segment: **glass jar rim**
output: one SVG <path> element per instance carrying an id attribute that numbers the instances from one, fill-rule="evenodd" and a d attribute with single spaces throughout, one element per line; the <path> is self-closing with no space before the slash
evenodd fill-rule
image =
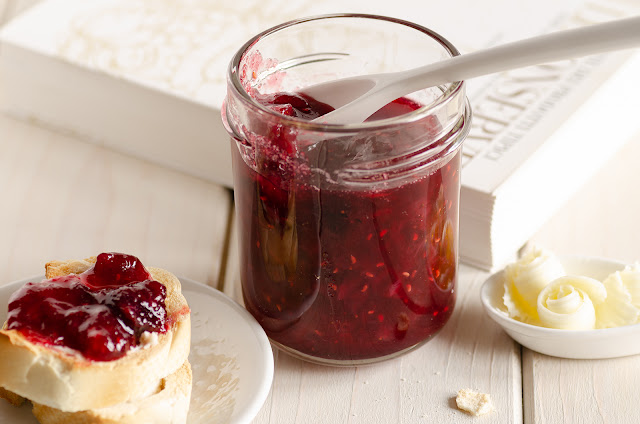
<path id="1" fill-rule="evenodd" d="M 228 68 L 227 77 L 229 84 L 237 94 L 239 99 L 248 106 L 257 108 L 264 113 L 271 115 L 290 126 L 302 129 L 327 133 L 341 133 L 346 131 L 371 130 L 385 129 L 413 122 L 422 119 L 432 111 L 447 103 L 458 94 L 464 94 L 464 81 L 457 81 L 449 84 L 446 90 L 431 103 L 413 111 L 395 117 L 360 123 L 344 124 L 330 124 L 305 120 L 293 117 L 285 116 L 256 101 L 244 88 L 240 79 L 240 66 L 243 58 L 248 49 L 260 40 L 272 34 L 293 26 L 310 22 L 338 18 L 358 18 L 384 21 L 401 25 L 414 29 L 425 34 L 441 45 L 451 57 L 460 55 L 459 51 L 445 38 L 438 33 L 421 25 L 406 20 L 380 15 L 356 13 L 337 13 L 311 16 L 293 20 L 274 26 L 256 35 L 246 42 L 233 56 Z"/>

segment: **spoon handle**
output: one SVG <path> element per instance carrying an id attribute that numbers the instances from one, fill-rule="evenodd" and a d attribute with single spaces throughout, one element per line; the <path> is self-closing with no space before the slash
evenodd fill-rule
<path id="1" fill-rule="evenodd" d="M 321 122 L 333 124 L 342 124 L 362 122 L 373 113 L 391 101 L 424 88 L 522 67 L 616 50 L 620 50 L 640 46 L 640 16 L 557 32 L 518 41 L 471 53 L 457 56 L 424 66 L 400 72 L 358 76 L 319 84 L 304 89 L 303 91 L 319 100 L 334 106 L 336 110 L 316 119 Z"/>
<path id="2" fill-rule="evenodd" d="M 399 88 L 405 88 L 403 95 L 427 87 L 444 83 L 462 80 L 516 68 L 610 51 L 640 46 L 640 16 L 558 32 L 509 43 L 473 53 L 458 56 L 439 62 L 399 73 L 396 80 Z"/>

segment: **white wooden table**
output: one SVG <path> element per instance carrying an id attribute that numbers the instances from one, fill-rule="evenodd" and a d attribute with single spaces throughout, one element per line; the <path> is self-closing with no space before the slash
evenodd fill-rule
<path id="1" fill-rule="evenodd" d="M 640 392 L 640 356 L 608 360 L 564 360 L 541 355 L 520 347 L 484 315 L 479 300 L 479 290 L 488 273 L 462 265 L 460 269 L 458 305 L 450 322 L 434 340 L 408 355 L 378 365 L 341 369 L 311 365 L 275 351 L 276 369 L 272 389 L 254 423 L 466 423 L 640 423 L 637 397 Z M 104 149 L 0 114 L 0 285 L 40 273 L 46 260 L 81 257 L 110 250 L 134 253 L 144 262 L 169 269 L 176 274 L 208 284 L 237 298 L 239 265 L 232 228 L 233 206 L 232 193 L 224 188 Z M 640 258 L 640 201 L 637 193 L 640 186 L 640 133 L 543 227 L 532 241 L 561 254 L 583 254 L 613 258 L 631 262 Z M 477 419 L 454 408 L 456 390 L 469 387 L 492 395 L 496 411 Z M 36 0 L 0 0 L 0 24 L 32 3 Z"/>

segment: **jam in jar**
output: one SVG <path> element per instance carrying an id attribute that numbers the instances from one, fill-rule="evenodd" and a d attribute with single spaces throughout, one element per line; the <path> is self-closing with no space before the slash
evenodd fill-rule
<path id="1" fill-rule="evenodd" d="M 232 138 L 234 188 L 244 304 L 276 345 L 299 357 L 319 363 L 338 365 L 355 365 L 390 358 L 413 349 L 433 337 L 446 323 L 455 307 L 460 176 L 460 146 L 468 127 L 469 113 L 461 83 L 438 89 L 435 94 L 402 97 L 384 107 L 365 123 L 352 125 L 326 125 L 314 120 L 334 108 L 296 92 L 273 90 L 265 95 L 258 89 L 273 85 L 273 67 L 284 60 L 264 60 L 258 50 L 270 35 L 262 35 L 252 42 L 233 61 L 223 118 Z M 278 87 L 286 86 L 287 78 L 298 81 L 297 73 L 289 69 L 275 81 Z M 359 25 L 344 21 L 335 25 Z"/>

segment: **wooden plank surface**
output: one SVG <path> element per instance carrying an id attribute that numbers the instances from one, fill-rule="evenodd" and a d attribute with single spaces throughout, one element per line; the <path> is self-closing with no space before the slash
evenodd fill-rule
<path id="1" fill-rule="evenodd" d="M 230 193 L 223 188 L 65 136 L 0 115 L 0 195 L 9 201 L 0 208 L 0 231 L 3 241 L 0 245 L 0 281 L 5 282 L 30 276 L 42 272 L 44 263 L 49 260 L 84 257 L 106 251 L 124 251 L 139 256 L 143 262 L 172 270 L 175 274 L 206 283 L 217 287 L 226 240 L 226 229 L 231 201 Z"/>
<path id="2" fill-rule="evenodd" d="M 546 356 L 525 349 L 523 359 L 525 399 L 525 423 L 548 424 L 556 423 L 575 424 L 635 423 L 640 422 L 640 416 L 637 405 L 637 394 L 640 389 L 640 357 L 636 355 L 631 357 L 602 360 L 570 360 Z"/>

